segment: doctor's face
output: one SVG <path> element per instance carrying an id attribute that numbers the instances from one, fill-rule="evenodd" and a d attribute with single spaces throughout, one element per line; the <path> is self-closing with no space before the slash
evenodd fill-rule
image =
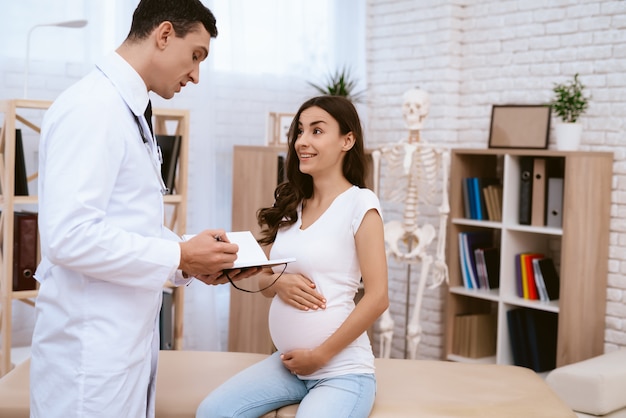
<path id="1" fill-rule="evenodd" d="M 189 33 L 183 38 L 178 37 L 173 34 L 168 38 L 164 49 L 157 59 L 155 71 L 157 71 L 154 83 L 152 89 L 158 95 L 166 99 L 171 98 L 190 82 L 198 84 L 199 80 L 199 69 L 200 63 L 208 57 L 211 36 L 202 25 L 198 24 L 197 28 Z"/>

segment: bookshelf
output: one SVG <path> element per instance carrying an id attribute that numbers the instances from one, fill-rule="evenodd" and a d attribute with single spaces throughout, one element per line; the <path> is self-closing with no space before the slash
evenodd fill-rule
<path id="1" fill-rule="evenodd" d="M 20 129 L 25 133 L 39 135 L 41 121 L 45 112 L 52 102 L 40 100 L 13 99 L 0 101 L 0 117 L 2 123 L 0 133 L 0 225 L 1 232 L 0 241 L 0 377 L 11 370 L 12 322 L 12 301 L 18 301 L 34 307 L 38 289 L 13 291 L 13 245 L 14 233 L 14 212 L 24 209 L 35 210 L 38 202 L 36 191 L 31 182 L 37 179 L 38 172 L 28 173 L 27 180 L 31 185 L 28 196 L 14 196 L 16 129 Z M 181 135 L 181 142 L 177 173 L 175 183 L 175 193 L 164 196 L 166 211 L 164 223 L 177 234 L 183 235 L 186 230 L 189 130 L 189 114 L 188 110 L 170 109 L 153 109 L 155 134 Z M 184 287 L 171 287 L 174 309 L 173 330 L 173 349 L 182 349 Z"/>
<path id="2" fill-rule="evenodd" d="M 450 281 L 446 299 L 445 358 L 453 361 L 504 364 L 515 364 L 513 350 L 518 348 L 511 345 L 507 319 L 509 311 L 524 308 L 532 312 L 551 313 L 557 316 L 558 329 L 556 339 L 556 367 L 583 360 L 601 354 L 603 350 L 608 264 L 609 229 L 612 180 L 613 154 L 608 152 L 592 152 L 506 149 L 454 149 L 451 156 L 450 195 L 451 207 L 447 254 L 450 273 Z M 548 160 L 560 164 L 563 170 L 562 226 L 531 225 L 520 224 L 521 165 L 525 157 Z M 472 231 L 487 231 L 493 233 L 495 246 L 500 249 L 499 287 L 494 289 L 468 289 L 464 284 L 461 269 L 459 245 L 459 233 Z M 531 251 L 543 253 L 553 258 L 560 274 L 559 299 L 546 302 L 519 297 L 517 292 L 515 254 Z M 455 337 L 461 332 L 454 326 L 458 315 L 493 313 L 496 317 L 494 355 L 476 359 L 462 356 L 455 352 Z M 463 179 L 468 177 L 499 178 L 502 184 L 502 212 L 500 221 L 467 219 L 465 209 L 463 191 Z M 532 206 L 546 203 L 533 201 Z"/>

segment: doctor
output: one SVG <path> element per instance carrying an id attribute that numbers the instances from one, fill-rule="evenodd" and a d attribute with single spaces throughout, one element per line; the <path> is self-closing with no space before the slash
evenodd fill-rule
<path id="1" fill-rule="evenodd" d="M 194 276 L 208 284 L 225 283 L 221 270 L 232 268 L 238 247 L 227 241 L 223 230 L 207 230 L 185 243 L 163 225 L 162 182 L 157 151 L 148 121 L 144 115 L 151 91 L 166 99 L 170 98 L 189 82 L 199 82 L 199 63 L 207 58 L 211 38 L 218 35 L 213 13 L 198 0 L 142 0 L 135 10 L 129 35 L 122 45 L 84 78 L 59 96 L 46 114 L 43 122 L 39 157 L 39 222 L 42 260 L 36 272 L 40 287 L 36 303 L 36 321 L 32 344 L 31 375 L 31 417 L 64 417 L 154 417 L 154 393 L 159 344 L 158 321 L 163 286 L 168 279 L 177 285 L 185 284 Z M 252 270 L 238 274 L 239 279 L 257 273 Z"/>

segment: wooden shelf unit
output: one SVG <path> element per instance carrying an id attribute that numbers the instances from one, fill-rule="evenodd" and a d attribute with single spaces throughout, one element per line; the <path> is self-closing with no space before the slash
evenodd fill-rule
<path id="1" fill-rule="evenodd" d="M 13 246 L 4 244 L 13 242 L 14 233 L 13 229 L 14 211 L 25 205 L 37 205 L 38 201 L 35 190 L 29 190 L 31 196 L 14 196 L 15 159 L 10 156 L 15 156 L 15 128 L 29 129 L 40 135 L 41 116 L 53 102 L 40 100 L 13 99 L 0 101 L 0 113 L 2 117 L 2 127 L 0 131 L 0 224 L 0 297 L 0 339 L 2 347 L 0 353 L 0 377 L 11 370 L 12 322 L 12 300 L 18 300 L 34 307 L 37 290 L 13 291 L 12 277 L 13 273 Z M 186 231 L 189 137 L 189 114 L 188 110 L 154 108 L 153 112 L 155 133 L 159 134 L 182 135 L 176 180 L 175 194 L 164 196 L 164 201 L 168 208 L 164 222 L 167 226 L 179 235 L 183 235 Z M 182 349 L 184 287 L 172 287 L 174 307 L 174 349 Z M 38 172 L 28 175 L 28 182 L 36 180 Z M 27 116 L 34 111 L 39 110 L 35 116 Z"/>
<path id="2" fill-rule="evenodd" d="M 556 362 L 557 367 L 583 360 L 603 353 L 608 265 L 609 229 L 613 162 L 613 154 L 608 152 L 593 152 L 505 149 L 454 149 L 451 156 L 450 191 L 450 215 L 447 258 L 450 271 L 450 282 L 446 302 L 445 357 L 449 360 L 475 362 L 480 360 L 461 357 L 452 353 L 455 315 L 491 311 L 497 313 L 496 356 L 482 360 L 499 364 L 514 364 L 507 322 L 507 311 L 520 307 L 558 313 L 558 324 Z M 562 228 L 522 225 L 518 222 L 520 186 L 520 159 L 524 156 L 562 159 L 564 163 L 564 179 Z M 472 290 L 464 288 L 459 259 L 458 233 L 485 229 L 494 232 L 501 242 L 494 243 L 500 248 L 500 287 L 493 290 Z M 560 299 L 548 303 L 520 298 L 516 293 L 514 255 L 525 251 L 536 251 L 552 254 L 560 271 Z M 462 181 L 466 177 L 499 177 L 503 186 L 502 222 L 471 220 L 464 217 Z"/>

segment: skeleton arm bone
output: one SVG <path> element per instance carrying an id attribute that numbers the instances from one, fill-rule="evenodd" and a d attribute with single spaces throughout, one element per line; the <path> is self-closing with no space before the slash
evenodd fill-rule
<path id="1" fill-rule="evenodd" d="M 436 257 L 434 264 L 433 282 L 430 288 L 436 287 L 440 285 L 444 282 L 448 283 L 449 279 L 447 265 L 445 261 L 446 236 L 448 216 L 450 211 L 448 195 L 448 171 L 450 163 L 450 152 L 448 148 L 443 148 L 437 152 L 441 152 L 442 172 L 442 200 L 439 212 L 440 223 L 437 246 Z"/>

